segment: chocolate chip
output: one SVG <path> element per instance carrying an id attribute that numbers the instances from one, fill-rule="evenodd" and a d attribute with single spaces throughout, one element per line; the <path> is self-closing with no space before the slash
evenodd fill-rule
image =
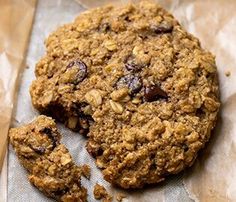
<path id="1" fill-rule="evenodd" d="M 81 82 L 86 78 L 87 74 L 87 67 L 85 63 L 79 59 L 78 59 L 74 61 L 73 61 L 68 64 L 67 69 L 70 68 L 74 67 L 78 68 L 78 73 L 76 75 L 76 81 L 75 79 L 74 84 L 77 84 Z"/>
<path id="2" fill-rule="evenodd" d="M 167 99 L 168 97 L 168 96 L 165 91 L 162 90 L 159 85 L 152 85 L 154 86 L 145 87 L 144 94 L 144 100 L 148 102 L 156 101 L 156 100 L 160 99 L 164 98 L 162 99 Z"/>
<path id="3" fill-rule="evenodd" d="M 116 84 L 117 88 L 128 87 L 130 91 L 131 95 L 132 94 L 138 93 L 141 90 L 142 86 L 142 82 L 141 78 L 137 75 L 133 74 L 129 74 L 127 75 L 126 75 L 122 77 L 118 80 Z"/>
<path id="4" fill-rule="evenodd" d="M 166 23 L 161 23 L 160 25 L 156 25 L 151 27 L 152 30 L 157 34 L 171 33 L 173 29 L 173 25 Z"/>

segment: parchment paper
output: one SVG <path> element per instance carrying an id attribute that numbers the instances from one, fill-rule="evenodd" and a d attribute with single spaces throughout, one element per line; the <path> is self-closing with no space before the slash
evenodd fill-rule
<path id="1" fill-rule="evenodd" d="M 14 102 L 16 85 L 18 76 L 25 58 L 25 52 L 28 45 L 28 40 L 31 28 L 35 8 L 36 0 L 24 0 L 20 1 L 8 0 L 0 0 L 0 202 L 6 199 L 7 191 L 6 193 L 7 181 L 7 156 L 6 152 L 7 142 L 7 136 Z M 6 158 L 3 165 L 4 156 Z"/>
<path id="2" fill-rule="evenodd" d="M 235 45 L 236 39 L 236 1 L 232 0 L 165 0 L 158 1 L 166 8 L 172 12 L 175 16 L 188 31 L 200 38 L 203 46 L 213 52 L 216 56 L 220 82 L 222 106 L 220 114 L 220 118 L 214 134 L 206 148 L 202 153 L 193 167 L 185 173 L 170 177 L 166 181 L 159 185 L 143 189 L 136 192 L 126 192 L 127 198 L 123 201 L 147 202 L 156 201 L 160 202 L 181 201 L 186 202 L 191 201 L 183 185 L 183 182 L 188 191 L 189 195 L 197 201 L 209 202 L 226 201 L 236 201 L 236 182 L 235 184 L 236 167 L 235 163 L 236 157 L 236 130 L 235 126 L 236 120 L 234 113 L 236 110 L 236 84 L 234 86 L 236 61 L 236 49 Z M 17 126 L 30 121 L 38 114 L 31 105 L 30 97 L 28 91 L 30 84 L 34 77 L 33 73 L 35 64 L 44 53 L 43 39 L 59 25 L 73 20 L 73 18 L 85 9 L 72 0 L 55 0 L 53 1 L 39 1 L 37 12 L 27 58 L 27 64 L 29 68 L 25 69 L 20 87 L 18 99 L 14 115 L 14 120 L 11 126 Z M 94 161 L 87 153 L 84 146 L 85 146 L 86 139 L 79 135 L 70 131 L 59 123 L 59 128 L 63 136 L 63 143 L 67 146 L 76 162 L 80 164 L 86 163 L 90 165 L 92 169 L 92 176 L 90 182 L 83 179 L 82 183 L 88 190 L 89 197 L 87 201 L 94 201 L 92 192 L 94 183 L 98 182 L 103 185 L 115 196 L 117 192 L 125 192 L 111 186 L 103 180 L 100 170 L 96 168 Z M 25 170 L 19 164 L 11 146 L 9 152 L 8 181 L 9 179 L 8 194 L 8 202 L 16 201 L 20 202 L 29 200 L 38 202 L 51 200 L 43 195 L 28 183 Z M 81 0 L 82 4 L 88 7 L 104 3 L 106 0 L 95 1 L 89 0 Z M 225 76 L 226 71 L 232 72 L 230 77 Z M 121 3 L 127 2 L 123 0 Z"/>

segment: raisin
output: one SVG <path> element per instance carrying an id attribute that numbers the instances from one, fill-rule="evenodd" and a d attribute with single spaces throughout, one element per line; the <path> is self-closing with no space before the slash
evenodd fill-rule
<path id="1" fill-rule="evenodd" d="M 74 67 L 78 68 L 78 73 L 76 75 L 76 81 L 75 79 L 74 84 L 77 84 L 81 82 L 86 78 L 87 74 L 87 66 L 84 62 L 79 59 L 78 59 L 74 61 L 73 61 L 68 64 L 67 69 L 70 68 Z"/>
<path id="2" fill-rule="evenodd" d="M 128 87 L 128 90 L 129 88 L 131 94 L 133 94 L 137 93 L 141 90 L 142 86 L 142 82 L 141 78 L 137 75 L 133 74 L 129 74 L 127 75 L 126 75 L 122 77 L 117 81 L 116 85 L 118 88 L 127 87 Z"/>
<path id="3" fill-rule="evenodd" d="M 148 102 L 156 101 L 156 100 L 160 99 L 164 98 L 162 99 L 167 99 L 168 97 L 166 92 L 161 89 L 159 85 L 154 85 L 152 86 L 146 87 L 144 91 L 144 100 Z"/>
<path id="4" fill-rule="evenodd" d="M 152 26 L 151 29 L 157 34 L 171 33 L 173 29 L 173 25 L 165 23 L 163 23 L 157 26 Z"/>

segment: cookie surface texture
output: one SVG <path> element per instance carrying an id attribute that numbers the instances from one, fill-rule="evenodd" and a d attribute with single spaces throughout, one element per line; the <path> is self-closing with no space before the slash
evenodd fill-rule
<path id="1" fill-rule="evenodd" d="M 157 4 L 144 1 L 138 4 L 132 4 L 121 7 L 108 6 L 88 11 L 82 14 L 72 23 L 63 26 L 49 36 L 46 42 L 47 53 L 38 63 L 35 70 L 36 80 L 32 83 L 30 91 L 33 105 L 41 112 L 48 114 L 61 121 L 69 128 L 88 136 L 87 150 L 96 160 L 97 166 L 101 168 L 105 179 L 111 183 L 126 188 L 139 188 L 147 184 L 159 183 L 169 174 L 175 174 L 192 165 L 199 151 L 209 139 L 215 124 L 220 104 L 219 99 L 217 72 L 214 55 L 202 48 L 198 39 L 186 31 L 173 16 Z"/>

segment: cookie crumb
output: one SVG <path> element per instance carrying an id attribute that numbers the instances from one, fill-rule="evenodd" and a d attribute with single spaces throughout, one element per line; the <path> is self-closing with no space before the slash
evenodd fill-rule
<path id="1" fill-rule="evenodd" d="M 82 174 L 85 178 L 90 179 L 91 173 L 91 169 L 89 165 L 86 164 L 82 166 L 81 167 Z"/>
<path id="2" fill-rule="evenodd" d="M 225 74 L 226 77 L 228 77 L 232 74 L 231 73 L 230 71 L 226 71 Z"/>
<path id="3" fill-rule="evenodd" d="M 112 196 L 109 195 L 107 191 L 104 187 L 105 186 L 99 185 L 97 182 L 95 186 L 94 185 L 94 190 L 93 194 L 94 192 L 94 197 L 95 199 L 100 200 L 102 199 L 103 202 L 111 202 L 112 200 Z"/>
<path id="4" fill-rule="evenodd" d="M 122 193 L 118 193 L 116 197 L 116 199 L 118 202 L 122 202 L 125 197 L 126 199 L 126 195 Z"/>

